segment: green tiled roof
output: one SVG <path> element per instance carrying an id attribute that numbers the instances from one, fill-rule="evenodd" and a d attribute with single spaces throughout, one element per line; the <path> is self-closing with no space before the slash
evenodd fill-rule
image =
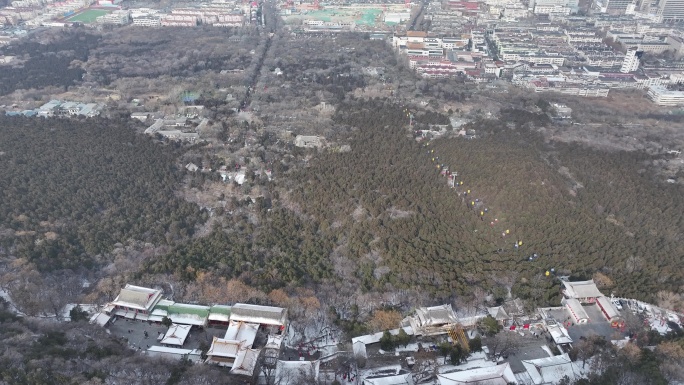
<path id="1" fill-rule="evenodd" d="M 213 307 L 212 305 L 210 312 L 212 313 L 221 314 L 225 315 L 230 316 L 231 312 L 231 308 L 230 306 L 220 305 L 214 305 Z"/>
<path id="2" fill-rule="evenodd" d="M 207 317 L 209 314 L 209 307 L 207 306 L 191 305 L 176 303 L 168 307 L 168 314 L 188 314 L 195 315 L 201 317 Z"/>
<path id="3" fill-rule="evenodd" d="M 154 308 L 154 309 L 158 309 L 166 311 L 168 311 L 169 306 L 173 305 L 174 302 L 172 301 L 161 299 L 163 300 L 160 300 Z"/>

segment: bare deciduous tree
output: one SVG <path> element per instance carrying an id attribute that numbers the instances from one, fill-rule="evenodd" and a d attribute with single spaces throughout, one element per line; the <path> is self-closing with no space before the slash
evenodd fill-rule
<path id="1" fill-rule="evenodd" d="M 501 356 L 507 356 L 510 354 L 515 354 L 520 348 L 522 341 L 522 337 L 517 332 L 503 331 L 485 340 L 486 346 L 490 349 L 490 353 L 494 356 L 500 355 Z"/>

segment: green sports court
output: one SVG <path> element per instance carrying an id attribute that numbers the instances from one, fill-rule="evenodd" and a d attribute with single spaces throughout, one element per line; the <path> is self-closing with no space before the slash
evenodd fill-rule
<path id="1" fill-rule="evenodd" d="M 104 16 L 112 11 L 107 10 L 97 9 L 88 9 L 68 18 L 67 17 L 67 21 L 72 22 L 91 23 L 95 22 L 97 17 Z"/>

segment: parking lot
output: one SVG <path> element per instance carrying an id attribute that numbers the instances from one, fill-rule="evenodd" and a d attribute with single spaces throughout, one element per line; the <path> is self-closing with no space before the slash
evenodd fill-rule
<path id="1" fill-rule="evenodd" d="M 596 304 L 583 305 L 583 308 L 586 312 L 589 318 L 589 322 L 585 324 L 575 324 L 566 308 L 555 308 L 546 310 L 547 315 L 553 318 L 558 322 L 566 326 L 569 335 L 575 343 L 579 341 L 581 337 L 588 337 L 597 335 L 605 337 L 607 340 L 624 338 L 624 334 L 618 330 L 614 329 L 604 316 Z M 568 322 L 573 322 L 568 327 Z"/>
<path id="2" fill-rule="evenodd" d="M 573 325 L 568 328 L 568 333 L 575 343 L 579 341 L 582 336 L 586 338 L 597 335 L 605 337 L 608 340 L 617 339 L 621 339 L 625 336 L 620 331 L 611 327 L 610 323 L 605 321 L 603 322 L 591 322 L 580 325 Z"/>

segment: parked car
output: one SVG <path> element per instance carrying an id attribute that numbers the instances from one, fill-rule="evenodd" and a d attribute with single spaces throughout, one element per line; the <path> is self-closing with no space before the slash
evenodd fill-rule
<path id="1" fill-rule="evenodd" d="M 623 306 L 621 304 L 619 300 L 613 300 L 612 302 L 616 308 L 617 310 L 621 311 L 623 310 Z"/>

